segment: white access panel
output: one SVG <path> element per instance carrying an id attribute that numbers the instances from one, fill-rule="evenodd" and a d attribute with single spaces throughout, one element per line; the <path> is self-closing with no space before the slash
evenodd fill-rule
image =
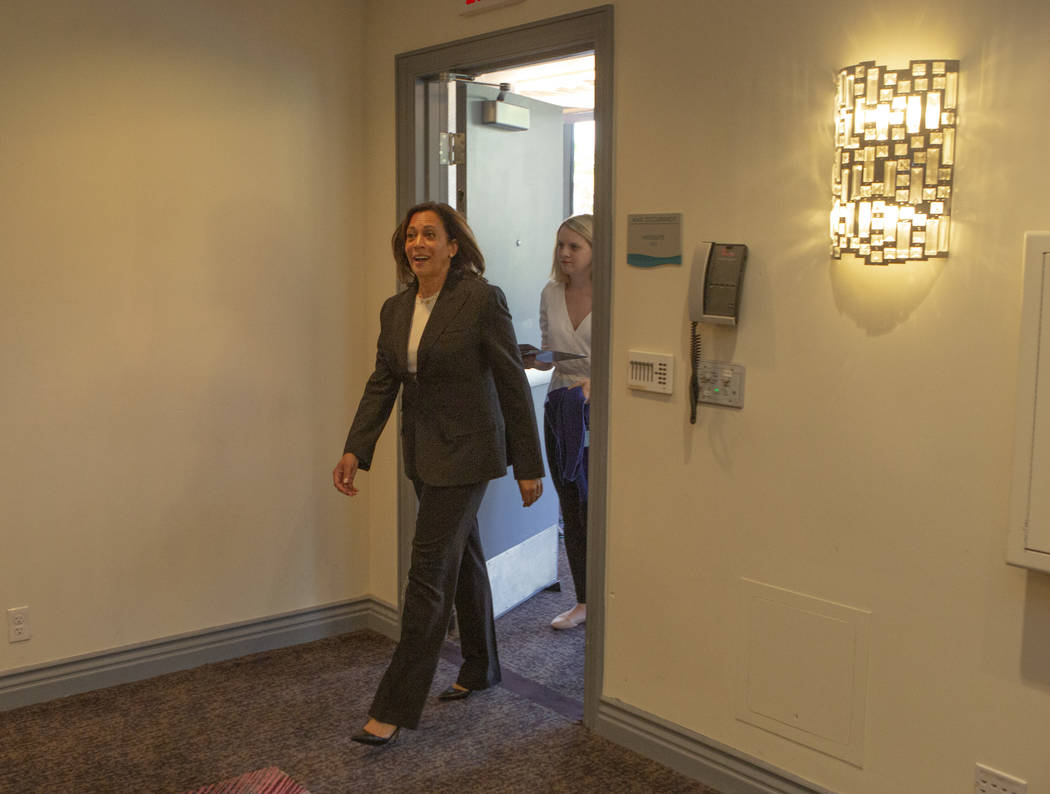
<path id="1" fill-rule="evenodd" d="M 1030 232 L 1025 235 L 1023 292 L 1014 452 L 1007 561 L 1015 565 L 1050 572 L 1050 232 Z"/>

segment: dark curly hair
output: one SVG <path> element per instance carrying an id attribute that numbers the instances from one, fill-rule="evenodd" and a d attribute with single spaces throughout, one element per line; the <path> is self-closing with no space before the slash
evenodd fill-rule
<path id="1" fill-rule="evenodd" d="M 462 270 L 482 276 L 485 266 L 484 259 L 473 233 L 463 216 L 446 203 L 428 201 L 416 205 L 409 209 L 392 235 L 391 243 L 399 281 L 405 285 L 415 283 L 416 278 L 405 250 L 406 232 L 412 218 L 419 212 L 432 211 L 441 218 L 444 229 L 449 241 L 456 241 L 458 249 L 450 264 L 450 271 Z"/>

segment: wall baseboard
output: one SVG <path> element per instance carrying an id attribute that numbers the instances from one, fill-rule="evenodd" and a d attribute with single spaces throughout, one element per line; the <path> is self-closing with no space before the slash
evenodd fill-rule
<path id="1" fill-rule="evenodd" d="M 144 679 L 255 653 L 291 646 L 368 628 L 395 639 L 399 632 L 399 615 L 394 607 L 371 598 L 360 598 L 206 630 L 15 670 L 0 675 L 0 712 L 67 696 Z"/>
<path id="2" fill-rule="evenodd" d="M 616 699 L 604 698 L 599 703 L 595 731 L 606 738 L 727 794 L 834 794 L 828 790 L 698 734 L 634 708 Z"/>

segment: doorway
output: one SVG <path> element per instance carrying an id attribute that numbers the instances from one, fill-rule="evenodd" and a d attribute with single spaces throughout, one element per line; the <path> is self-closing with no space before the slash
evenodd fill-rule
<path id="1" fill-rule="evenodd" d="M 448 121 L 448 80 L 441 75 L 475 75 L 592 52 L 594 61 L 594 213 L 595 217 L 592 338 L 591 453 L 588 545 L 588 607 L 583 718 L 586 725 L 594 726 L 600 696 L 603 647 L 606 467 L 612 234 L 611 130 L 612 126 L 612 9 L 611 5 L 397 56 L 397 178 L 398 216 L 419 200 L 449 199 L 447 169 L 440 168 L 440 153 L 434 132 Z M 401 477 L 399 504 L 399 576 L 403 585 L 409 564 L 415 504 L 411 486 Z M 551 250 L 556 223 L 547 231 L 544 249 Z M 535 286 L 531 304 L 536 305 L 541 282 Z M 564 218 L 564 204 L 555 213 Z M 550 630 L 541 623 L 536 631 Z M 457 181 L 454 190 L 464 189 Z"/>
<path id="2" fill-rule="evenodd" d="M 486 259 L 485 279 L 501 288 L 506 298 L 518 342 L 540 346 L 538 296 L 549 276 L 553 233 L 565 216 L 566 183 L 565 108 L 556 104 L 525 95 L 518 87 L 523 78 L 541 67 L 553 72 L 565 61 L 560 60 L 520 66 L 495 74 L 440 74 L 428 82 L 427 97 L 448 98 L 447 124 L 429 132 L 427 151 L 439 151 L 437 195 L 465 215 Z M 549 476 L 544 484 L 544 496 L 527 510 L 521 509 L 519 489 L 512 473 L 490 482 L 478 515 L 497 620 L 558 580 L 558 501 Z M 527 370 L 537 426 L 543 426 L 543 406 L 552 371 Z"/>

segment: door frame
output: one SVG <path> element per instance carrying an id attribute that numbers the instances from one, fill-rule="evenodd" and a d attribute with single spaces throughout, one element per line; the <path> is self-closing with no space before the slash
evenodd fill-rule
<path id="1" fill-rule="evenodd" d="M 602 688 L 604 646 L 605 542 L 608 466 L 609 351 L 610 346 L 613 236 L 613 6 L 607 5 L 396 55 L 396 223 L 411 206 L 426 198 L 435 176 L 424 169 L 428 127 L 435 120 L 425 118 L 426 79 L 443 72 L 480 72 L 590 51 L 595 52 L 595 154 L 594 261 L 600 265 L 593 270 L 592 369 L 587 572 L 588 586 L 584 702 L 584 725 L 595 728 Z M 410 559 L 416 505 L 414 491 L 405 476 L 398 476 L 398 566 L 400 611 Z M 398 471 L 403 472 L 400 449 Z"/>

